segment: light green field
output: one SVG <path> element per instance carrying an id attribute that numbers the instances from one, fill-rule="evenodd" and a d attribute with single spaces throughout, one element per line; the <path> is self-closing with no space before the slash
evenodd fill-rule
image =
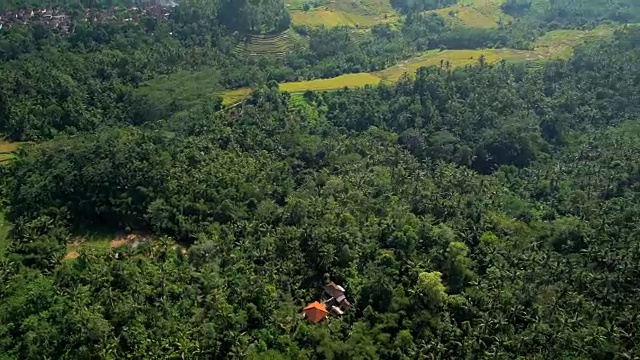
<path id="1" fill-rule="evenodd" d="M 3 139 L 0 139 L 0 163 L 8 160 L 13 158 L 14 156 L 13 154 L 21 144 L 22 143 L 16 142 L 9 142 Z"/>
<path id="2" fill-rule="evenodd" d="M 291 51 L 291 50 L 302 42 L 302 38 L 290 29 L 289 29 L 279 34 L 273 35 L 253 35 L 249 36 L 243 41 L 238 43 L 234 49 L 235 52 L 244 56 L 271 56 L 280 57 Z"/>
<path id="3" fill-rule="evenodd" d="M 240 89 L 231 90 L 223 92 L 222 95 L 223 100 L 222 105 L 230 105 L 235 104 L 243 100 L 248 97 L 251 93 L 251 88 L 238 88 Z"/>
<path id="4" fill-rule="evenodd" d="M 298 25 L 336 27 L 336 26 L 359 27 L 366 28 L 387 21 L 395 21 L 390 18 L 378 17 L 374 17 L 325 8 L 326 9 L 315 9 L 307 12 L 303 11 L 295 11 L 291 12 L 291 18 L 293 23 Z"/>
<path id="5" fill-rule="evenodd" d="M 572 56 L 574 47 L 585 41 L 601 38 L 609 37 L 613 35 L 615 28 L 610 26 L 599 26 L 592 30 L 585 31 L 577 30 L 555 30 L 547 33 L 540 37 L 536 43 L 536 52 L 547 58 L 556 59 L 567 59 Z"/>
<path id="6" fill-rule="evenodd" d="M 304 12 L 303 7 L 305 3 L 312 4 L 317 3 L 317 1 L 303 0 L 287 0 L 285 2 L 289 10 L 293 24 L 309 26 L 325 26 L 329 27 L 340 26 L 366 28 L 378 24 L 396 22 L 399 20 L 399 15 L 391 6 L 389 0 L 328 0 L 320 1 L 320 6 L 316 7 L 312 6 L 310 10 Z"/>
<path id="7" fill-rule="evenodd" d="M 502 12 L 501 7 L 503 0 L 461 0 L 457 5 L 435 10 L 427 11 L 431 13 L 436 13 L 440 15 L 447 21 L 453 25 L 475 28 L 496 28 L 501 23 L 505 24 L 513 20 L 512 17 Z"/>
<path id="8" fill-rule="evenodd" d="M 302 92 L 310 90 L 315 91 L 322 91 L 342 89 L 346 87 L 351 88 L 356 88 L 363 87 L 367 85 L 376 85 L 380 83 L 381 79 L 373 74 L 367 73 L 359 73 L 355 74 L 349 74 L 327 79 L 319 79 L 306 81 L 286 83 L 280 84 L 280 90 L 292 93 Z"/>
<path id="9" fill-rule="evenodd" d="M 599 27 L 591 31 L 563 30 L 553 31 L 540 38 L 536 45 L 536 49 L 531 51 L 510 49 L 488 49 L 428 51 L 419 56 L 407 60 L 381 71 L 373 73 L 367 73 L 349 74 L 327 79 L 320 79 L 280 84 L 280 90 L 292 93 L 300 93 L 308 90 L 315 91 L 328 91 L 341 89 L 346 87 L 354 88 L 378 84 L 382 82 L 390 83 L 398 81 L 404 74 L 414 74 L 420 67 L 440 66 L 453 68 L 476 64 L 482 55 L 486 64 L 493 64 L 503 60 L 510 61 L 524 61 L 566 58 L 571 57 L 573 47 L 588 39 L 601 38 L 609 36 L 613 33 L 614 28 L 608 27 Z M 225 92 L 223 96 L 225 104 L 235 104 L 250 95 L 251 89 L 243 88 Z"/>
<path id="10" fill-rule="evenodd" d="M 533 51 L 528 51 L 509 49 L 476 49 L 472 50 L 458 50 L 430 51 L 419 57 L 413 58 L 379 72 L 375 75 L 388 82 L 394 82 L 400 79 L 405 73 L 414 74 L 419 68 L 431 66 L 440 66 L 453 68 L 476 64 L 483 55 L 487 64 L 495 63 L 504 60 L 512 61 L 531 60 L 541 59 L 543 57 Z"/>
<path id="11" fill-rule="evenodd" d="M 161 104 L 165 107 L 169 108 L 173 111 L 180 111 L 197 106 L 205 101 L 210 100 L 213 96 L 212 92 L 222 90 L 219 81 L 220 76 L 218 70 L 212 68 L 198 71 L 186 71 L 182 70 L 172 74 L 160 76 L 147 82 L 136 90 L 138 94 L 149 98 L 156 104 Z M 203 94 L 210 94 L 210 97 L 203 96 Z"/>
<path id="12" fill-rule="evenodd" d="M 325 8 L 363 15 L 368 15 L 372 16 L 390 14 L 395 13 L 395 10 L 393 9 L 389 0 L 285 0 L 285 5 L 289 11 L 302 11 L 305 4 L 309 4 L 311 9 Z"/>

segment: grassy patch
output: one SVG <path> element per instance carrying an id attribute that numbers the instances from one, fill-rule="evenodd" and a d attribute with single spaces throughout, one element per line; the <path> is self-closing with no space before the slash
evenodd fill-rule
<path id="1" fill-rule="evenodd" d="M 312 26 L 325 26 L 329 27 L 338 26 L 342 26 L 366 28 L 381 23 L 397 22 L 400 18 L 397 12 L 392 8 L 389 0 L 323 0 L 319 1 L 315 0 L 286 0 L 285 2 L 290 12 L 293 24 Z M 303 9 L 305 3 L 310 5 L 319 3 L 321 5 L 317 7 L 311 6 L 311 10 L 305 11 Z"/>
<path id="2" fill-rule="evenodd" d="M 354 88 L 363 87 L 367 85 L 378 85 L 382 80 L 377 76 L 367 73 L 358 73 L 356 74 L 349 74 L 327 79 L 319 79 L 306 81 L 286 83 L 280 84 L 280 90 L 293 93 L 302 92 L 309 90 L 316 91 L 337 90 L 345 87 Z"/>
<path id="3" fill-rule="evenodd" d="M 501 23 L 507 23 L 513 20 L 512 17 L 501 11 L 502 0 L 462 0 L 456 5 L 440 9 L 428 11 L 441 15 L 447 21 L 453 25 L 474 28 L 496 28 Z"/>
<path id="4" fill-rule="evenodd" d="M 476 49 L 474 50 L 446 50 L 442 51 L 434 50 L 426 52 L 422 56 L 410 59 L 394 66 L 379 72 L 376 75 L 388 82 L 394 82 L 398 80 L 406 73 L 413 74 L 421 67 L 436 66 L 446 66 L 447 61 L 452 68 L 476 64 L 479 61 L 480 57 L 484 55 L 486 63 L 495 63 L 503 60 L 516 61 L 541 59 L 541 56 L 532 51 L 528 51 L 509 49 Z"/>
<path id="5" fill-rule="evenodd" d="M 229 90 L 222 93 L 223 101 L 223 105 L 232 105 L 241 101 L 248 97 L 251 93 L 251 88 L 241 88 L 233 90 Z"/>
<path id="6" fill-rule="evenodd" d="M 608 26 L 599 26 L 592 30 L 585 31 L 577 30 L 555 30 L 547 33 L 540 37 L 536 43 L 536 52 L 547 58 L 556 59 L 567 59 L 572 56 L 574 47 L 585 41 L 612 36 L 614 32 L 615 28 Z"/>
<path id="7" fill-rule="evenodd" d="M 11 159 L 14 158 L 14 153 L 22 143 L 18 142 L 10 142 L 6 140 L 0 138 L 0 163 Z"/>
<path id="8" fill-rule="evenodd" d="M 16 151 L 19 146 L 22 143 L 14 142 L 10 142 L 0 139 L 0 153 L 10 153 Z"/>
<path id="9" fill-rule="evenodd" d="M 139 94 L 149 97 L 155 104 L 164 104 L 173 110 L 182 109 L 187 109 L 196 106 L 204 100 L 212 97 L 215 92 L 221 90 L 218 70 L 214 69 L 206 69 L 201 71 L 179 71 L 175 73 L 158 77 L 144 83 L 144 85 L 137 90 Z"/>
<path id="10" fill-rule="evenodd" d="M 77 236 L 72 243 L 68 244 L 65 259 L 70 260 L 77 258 L 82 251 L 95 251 L 102 252 L 124 246 L 136 246 L 142 243 L 150 242 L 154 239 L 151 235 L 142 233 L 131 233 L 127 234 L 123 233 L 116 233 L 108 231 L 94 231 L 81 236 Z"/>
<path id="11" fill-rule="evenodd" d="M 106 250 L 110 248 L 110 243 L 117 235 L 113 232 L 108 231 L 91 231 L 75 237 L 72 243 L 68 243 L 65 259 L 73 259 L 77 257 L 80 251 L 87 250 Z"/>
<path id="12" fill-rule="evenodd" d="M 397 82 L 405 73 L 414 74 L 420 67 L 439 66 L 447 67 L 447 62 L 451 68 L 477 64 L 482 55 L 487 64 L 497 63 L 502 60 L 511 61 L 530 61 L 571 57 L 573 47 L 586 39 L 601 38 L 613 34 L 613 27 L 600 27 L 590 31 L 566 30 L 553 31 L 540 38 L 534 51 L 507 49 L 481 49 L 459 50 L 430 50 L 421 55 L 402 62 L 384 70 L 373 73 L 363 73 L 342 75 L 334 78 L 313 80 L 280 84 L 280 90 L 295 93 L 303 92 L 308 90 L 317 91 L 327 91 L 336 90 L 346 87 L 354 88 L 378 84 L 382 81 L 387 82 Z M 249 96 L 251 90 L 247 88 L 224 92 L 224 104 L 232 104 L 240 101 Z"/>
<path id="13" fill-rule="evenodd" d="M 371 16 L 331 9 L 329 8 L 319 8 L 308 11 L 292 11 L 291 16 L 292 22 L 297 25 L 334 27 L 338 26 L 357 27 L 370 27 L 377 24 L 389 21 L 394 21 L 394 18 L 379 16 Z"/>
<path id="14" fill-rule="evenodd" d="M 372 16 L 396 15 L 395 9 L 394 11 L 389 0 L 285 0 L 285 4 L 290 11 L 300 11 L 304 10 L 304 5 L 308 4 L 312 10 L 321 8 L 347 12 L 349 13 Z"/>

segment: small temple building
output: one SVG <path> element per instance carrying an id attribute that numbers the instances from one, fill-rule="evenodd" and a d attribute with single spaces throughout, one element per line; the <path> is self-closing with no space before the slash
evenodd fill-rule
<path id="1" fill-rule="evenodd" d="M 311 323 L 315 324 L 320 322 L 328 316 L 330 315 L 337 316 L 343 315 L 351 306 L 350 302 L 346 299 L 345 290 L 342 286 L 336 284 L 329 279 L 329 275 L 325 273 L 323 284 L 323 292 L 319 300 L 314 302 L 303 309 L 304 315 Z"/>

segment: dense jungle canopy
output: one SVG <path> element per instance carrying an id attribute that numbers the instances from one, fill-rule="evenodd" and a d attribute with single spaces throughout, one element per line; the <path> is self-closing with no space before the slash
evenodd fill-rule
<path id="1" fill-rule="evenodd" d="M 447 1 L 407 1 L 385 4 L 398 8 L 397 20 L 387 18 L 370 27 L 315 27 L 289 23 L 301 12 L 328 11 L 311 3 L 301 11 L 279 0 L 213 1 L 185 0 L 160 12 L 114 12 L 115 1 L 59 2 L 57 9 L 72 25 L 67 29 L 43 19 L 0 29 L 0 338 L 0 358 L 7 359 L 563 359 L 632 359 L 640 357 L 640 221 L 640 27 L 633 25 L 640 13 L 640 5 L 632 1 L 507 0 L 497 7 L 512 19 L 484 30 L 461 26 L 430 10 L 453 6 Z M 576 43 L 566 58 L 536 58 L 523 61 L 490 61 L 483 55 L 469 60 L 471 65 L 454 67 L 448 60 L 376 85 L 320 91 L 282 92 L 279 84 L 351 74 L 374 74 L 417 57 L 457 50 L 532 51 L 543 34 L 571 34 L 606 26 L 611 35 Z M 324 274 L 345 288 L 352 308 L 313 325 L 301 316 L 303 308 L 320 297 Z M 278 56 L 251 55 L 237 50 L 249 40 L 279 33 L 296 37 L 299 45 Z M 251 95 L 232 103 L 223 103 L 222 93 L 250 87 Z M 0 10 L 11 13 L 46 1 L 10 1 Z M 89 9 L 116 14 L 94 21 L 83 14 Z"/>

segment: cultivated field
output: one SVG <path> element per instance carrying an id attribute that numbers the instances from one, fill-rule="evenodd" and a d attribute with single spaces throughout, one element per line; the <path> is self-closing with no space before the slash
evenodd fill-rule
<path id="1" fill-rule="evenodd" d="M 536 52 L 547 58 L 556 59 L 566 59 L 571 57 L 575 46 L 585 41 L 612 36 L 616 28 L 609 26 L 600 26 L 594 29 L 586 31 L 574 30 L 555 30 L 547 33 L 540 37 L 536 43 Z"/>
<path id="2" fill-rule="evenodd" d="M 221 94 L 223 99 L 222 105 L 231 105 L 239 102 L 243 100 L 251 95 L 251 88 L 240 88 L 238 89 L 225 91 Z"/>
<path id="3" fill-rule="evenodd" d="M 21 143 L 15 142 L 9 142 L 3 139 L 0 139 L 0 163 L 4 161 L 6 161 L 12 158 L 13 158 L 13 152 L 15 152 Z"/>
<path id="4" fill-rule="evenodd" d="M 454 25 L 475 28 L 494 28 L 503 23 L 505 24 L 513 20 L 512 17 L 502 12 L 501 7 L 503 0 L 462 0 L 456 5 L 440 9 L 428 11 L 441 15 L 447 21 Z"/>
<path id="5" fill-rule="evenodd" d="M 447 50 L 434 50 L 428 51 L 419 56 L 404 61 L 381 71 L 370 73 L 349 74 L 327 79 L 320 79 L 280 84 L 280 90 L 295 93 L 300 93 L 308 90 L 317 91 L 328 91 L 341 89 L 345 87 L 353 88 L 379 84 L 381 82 L 390 83 L 398 81 L 405 73 L 414 74 L 420 67 L 440 66 L 453 68 L 476 64 L 482 55 L 487 64 L 497 63 L 503 60 L 510 61 L 525 61 L 567 58 L 571 56 L 573 47 L 588 39 L 600 38 L 610 36 L 615 29 L 611 27 L 599 27 L 590 31 L 564 30 L 551 31 L 540 38 L 536 45 L 535 50 L 497 49 Z M 224 104 L 235 104 L 250 95 L 250 89 L 243 87 L 242 89 L 223 92 Z"/>
<path id="6" fill-rule="evenodd" d="M 476 64 L 483 55 L 487 64 L 495 63 L 504 60 L 512 61 L 533 60 L 542 59 L 542 56 L 534 51 L 529 51 L 509 49 L 476 49 L 472 50 L 447 50 L 441 51 L 435 50 L 429 51 L 421 56 L 404 61 L 396 65 L 376 73 L 377 76 L 387 82 L 394 82 L 398 80 L 406 73 L 413 74 L 421 67 L 438 66 L 454 68 L 464 66 Z"/>
<path id="7" fill-rule="evenodd" d="M 273 56 L 280 57 L 291 51 L 302 38 L 290 29 L 279 34 L 273 35 L 254 35 L 248 36 L 245 40 L 241 42 L 234 48 L 234 52 L 244 56 Z"/>
<path id="8" fill-rule="evenodd" d="M 365 28 L 382 23 L 395 22 L 399 20 L 399 16 L 391 6 L 389 0 L 325 0 L 320 2 L 321 6 L 313 7 L 305 12 L 303 9 L 304 4 L 313 2 L 306 0 L 288 0 L 286 3 L 290 11 L 292 22 L 297 25 L 316 26 L 325 26 L 330 27 L 337 26 L 341 26 Z"/>
<path id="9" fill-rule="evenodd" d="M 307 11 L 295 11 L 291 12 L 291 18 L 293 23 L 298 25 L 336 27 L 336 26 L 359 27 L 370 27 L 388 20 L 383 17 L 374 17 L 325 8 L 320 8 Z"/>
<path id="10" fill-rule="evenodd" d="M 319 79 L 306 81 L 286 83 L 280 84 L 280 90 L 292 93 L 308 91 L 306 90 L 318 91 L 337 90 L 345 87 L 354 88 L 363 87 L 367 85 L 376 85 L 380 83 L 381 79 L 373 74 L 365 73 L 359 73 L 355 74 L 349 74 L 327 79 Z"/>

